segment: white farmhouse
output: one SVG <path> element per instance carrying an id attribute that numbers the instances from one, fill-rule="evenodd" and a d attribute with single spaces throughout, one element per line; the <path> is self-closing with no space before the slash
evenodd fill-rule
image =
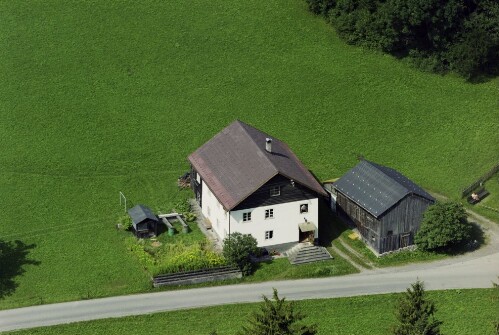
<path id="1" fill-rule="evenodd" d="M 264 247 L 293 242 L 318 239 L 318 198 L 326 195 L 323 188 L 285 143 L 266 134 L 259 130 L 240 121 L 235 121 L 190 155 L 192 186 L 203 214 L 219 237 L 224 238 L 230 234 L 236 232 L 253 235 L 258 242 L 258 246 Z"/>

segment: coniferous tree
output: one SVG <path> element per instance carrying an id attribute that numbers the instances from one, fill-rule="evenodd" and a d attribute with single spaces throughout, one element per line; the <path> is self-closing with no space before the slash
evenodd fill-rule
<path id="1" fill-rule="evenodd" d="M 441 335 L 440 329 L 439 329 L 442 322 L 435 319 L 434 314 L 436 310 L 434 303 L 426 299 L 425 295 L 424 286 L 422 282 L 418 280 L 408 288 L 405 294 L 400 298 L 396 314 L 396 316 L 399 324 L 394 327 L 393 332 L 394 335 Z"/>
<path id="2" fill-rule="evenodd" d="M 285 301 L 285 298 L 279 299 L 277 290 L 274 289 L 272 301 L 265 296 L 263 296 L 264 302 L 262 303 L 258 312 L 254 312 L 250 317 L 248 321 L 248 326 L 243 327 L 243 329 L 240 335 L 313 335 L 317 333 L 316 325 L 304 325 L 298 323 L 306 317 L 301 313 L 294 310 L 294 303 Z"/>

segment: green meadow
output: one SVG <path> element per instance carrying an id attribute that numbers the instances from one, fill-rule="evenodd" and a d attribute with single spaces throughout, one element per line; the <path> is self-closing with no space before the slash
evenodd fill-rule
<path id="1" fill-rule="evenodd" d="M 176 311 L 139 316 L 85 322 L 27 330 L 11 333 L 16 335 L 87 334 L 97 335 L 102 334 L 110 335 L 117 334 L 145 334 L 149 335 L 162 334 L 208 334 L 215 329 L 219 335 L 236 334 L 246 322 L 250 314 L 258 309 L 258 304 L 238 304 L 236 309 L 234 305 L 210 307 L 206 308 Z M 296 309 L 307 315 L 304 321 L 308 324 L 318 324 L 318 335 L 388 335 L 392 326 L 396 323 L 395 312 L 398 294 L 363 296 L 347 298 L 296 301 Z M 485 335 L 494 335 L 493 321 L 497 319 L 498 301 L 492 297 L 492 289 L 478 289 L 476 290 L 456 290 L 428 292 L 428 298 L 434 302 L 437 308 L 436 318 L 443 322 L 441 329 L 443 334 L 464 335 L 476 334 Z"/>
<path id="2" fill-rule="evenodd" d="M 175 179 L 189 169 L 186 156 L 227 125 L 238 118 L 287 142 L 308 168 L 320 179 L 336 178 L 356 164 L 359 155 L 397 169 L 426 188 L 452 198 L 499 160 L 499 117 L 497 79 L 474 85 L 456 77 L 423 73 L 391 57 L 344 44 L 323 20 L 309 13 L 303 0 L 282 1 L 109 1 L 0 1 L 0 239 L 9 244 L 4 253 L 9 255 L 9 271 L 2 272 L 0 309 L 29 305 L 147 291 L 151 288 L 148 276 L 136 258 L 126 250 L 123 236 L 114 229 L 121 211 L 118 192 L 124 192 L 129 201 L 167 210 L 191 195 L 189 191 L 178 192 Z"/>

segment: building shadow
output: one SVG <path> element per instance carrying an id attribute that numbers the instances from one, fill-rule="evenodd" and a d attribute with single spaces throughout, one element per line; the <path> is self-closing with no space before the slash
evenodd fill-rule
<path id="1" fill-rule="evenodd" d="M 35 244 L 28 245 L 19 240 L 7 242 L 0 240 L 0 299 L 13 294 L 18 286 L 18 284 L 15 279 L 25 272 L 24 265 L 39 265 L 41 262 L 28 258 L 30 250 L 36 248 Z"/>
<path id="2" fill-rule="evenodd" d="M 331 246 L 333 240 L 337 239 L 344 231 L 350 229 L 338 217 L 338 216 L 333 213 L 326 199 L 319 199 L 319 244 L 322 246 L 327 247 Z"/>

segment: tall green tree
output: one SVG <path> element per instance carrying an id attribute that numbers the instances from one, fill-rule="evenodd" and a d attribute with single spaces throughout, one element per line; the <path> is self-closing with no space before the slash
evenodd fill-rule
<path id="1" fill-rule="evenodd" d="M 469 79 L 484 74 L 495 75 L 499 73 L 499 15 L 499 2 L 494 0 L 319 0 L 306 0 L 311 11 L 326 18 L 335 28 L 339 34 L 347 43 L 360 45 L 390 53 L 400 57 L 407 57 L 420 68 L 436 72 L 454 71 Z"/>
<path id="2" fill-rule="evenodd" d="M 396 316 L 398 323 L 393 329 L 393 335 L 440 335 L 441 333 L 439 328 L 442 322 L 437 320 L 434 316 L 436 309 L 434 303 L 425 298 L 424 284 L 418 280 L 413 284 L 411 286 L 399 300 L 396 312 Z"/>
<path id="3" fill-rule="evenodd" d="M 251 260 L 251 256 L 257 253 L 258 249 L 256 239 L 252 235 L 248 234 L 242 234 L 237 232 L 230 235 L 224 239 L 223 244 L 223 255 L 230 263 L 235 265 L 239 267 L 243 273 L 243 275 L 248 275 L 252 273 L 254 269 L 254 266 Z"/>
<path id="4" fill-rule="evenodd" d="M 243 327 L 243 331 L 238 334 L 243 335 L 313 335 L 317 333 L 316 325 L 304 325 L 300 323 L 305 317 L 302 313 L 295 311 L 293 303 L 285 301 L 285 298 L 279 299 L 277 290 L 274 288 L 272 301 L 265 296 L 263 296 L 264 301 L 260 306 L 260 310 L 252 314 L 248 321 L 248 326 Z"/>
<path id="5" fill-rule="evenodd" d="M 426 209 L 420 228 L 416 234 L 415 239 L 416 245 L 423 250 L 443 250 L 469 240 L 471 237 L 472 226 L 467 219 L 467 214 L 462 204 L 455 202 L 438 202 Z"/>

